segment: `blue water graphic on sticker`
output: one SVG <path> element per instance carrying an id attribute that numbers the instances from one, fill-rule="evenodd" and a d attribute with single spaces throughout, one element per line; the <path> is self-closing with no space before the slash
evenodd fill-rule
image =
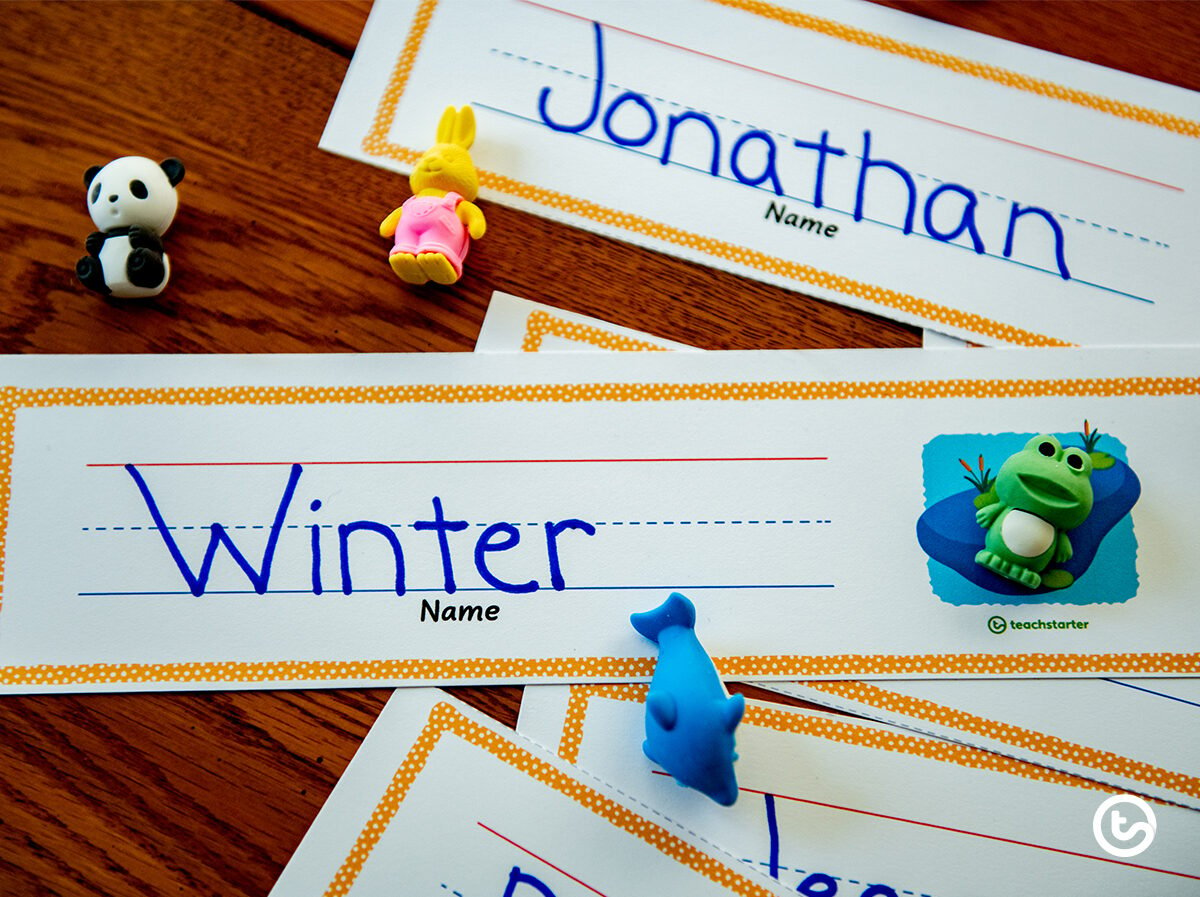
<path id="1" fill-rule="evenodd" d="M 957 605 L 997 604 L 1001 605 L 1122 603 L 1136 596 L 1139 582 L 1136 567 L 1137 541 L 1130 511 L 1140 494 L 1140 481 L 1128 463 L 1126 446 L 1113 436 L 1103 433 L 1095 444 L 1095 451 L 1108 456 L 1091 474 L 1094 505 L 1087 519 L 1068 533 L 1074 556 L 1057 567 L 1073 575 L 1075 581 L 1066 588 L 1055 589 L 1044 586 L 1032 590 L 1002 577 L 975 562 L 975 555 L 983 548 L 987 531 L 975 521 L 975 500 L 982 490 L 964 480 L 979 481 L 985 473 L 994 473 L 1009 456 L 1021 450 L 1036 433 L 1001 433 L 997 434 L 948 434 L 937 436 L 924 446 L 922 457 L 925 509 L 916 524 L 918 542 L 929 558 L 928 565 L 931 587 L 940 600 Z M 1066 447 L 1083 445 L 1082 433 L 1052 433 Z M 964 464 L 973 470 L 964 477 Z"/>

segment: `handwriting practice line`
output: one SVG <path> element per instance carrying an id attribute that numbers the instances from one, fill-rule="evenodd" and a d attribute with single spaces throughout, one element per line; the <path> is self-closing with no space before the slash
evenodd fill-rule
<path id="1" fill-rule="evenodd" d="M 1102 857 L 1055 847 L 1007 838 L 1000 836 L 966 830 L 913 819 L 848 807 L 787 795 L 777 795 L 782 799 L 894 821 L 965 835 L 1089 859 L 1200 881 L 1200 876 L 1187 873 Z M 761 790 L 743 787 L 738 790 L 763 796 L 769 793 Z M 656 770 L 656 774 L 667 775 Z"/>
<path id="2" fill-rule="evenodd" d="M 299 463 L 305 466 L 402 465 L 505 464 L 612 463 L 663 463 L 684 462 L 688 463 L 725 462 L 778 462 L 827 461 L 828 457 L 735 457 L 679 458 L 664 457 L 652 458 L 555 458 L 533 459 L 514 458 L 510 459 L 421 459 L 399 460 L 363 460 L 293 461 L 203 461 L 187 462 L 115 462 L 89 463 L 84 466 L 90 468 L 123 468 L 130 463 L 137 467 L 203 467 L 226 466 L 288 466 Z"/>
<path id="3" fill-rule="evenodd" d="M 603 893 L 565 870 L 513 840 L 501 834 L 480 821 L 477 821 L 477 825 L 526 854 L 558 872 L 577 884 L 600 897 L 607 897 Z"/>
<path id="4" fill-rule="evenodd" d="M 800 584 L 745 584 L 719 585 L 699 584 L 566 586 L 555 591 L 560 592 L 583 591 L 623 591 L 770 590 L 833 589 L 837 587 L 831 583 Z M 130 591 L 78 592 L 79 597 L 192 596 L 191 592 L 184 590 L 163 590 L 159 591 Z M 251 590 L 214 590 L 206 590 L 207 595 L 308 595 L 313 594 L 312 589 L 268 589 L 261 593 Z M 354 588 L 352 593 L 373 594 L 395 594 L 395 588 Z M 489 587 L 460 587 L 455 592 L 490 592 L 499 594 L 503 591 Z M 405 592 L 422 593 L 442 593 L 446 591 L 442 586 L 421 588 L 406 588 Z"/>

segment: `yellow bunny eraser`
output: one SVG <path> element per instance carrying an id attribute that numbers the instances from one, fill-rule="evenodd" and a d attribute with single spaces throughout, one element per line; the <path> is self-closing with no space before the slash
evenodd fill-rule
<path id="1" fill-rule="evenodd" d="M 473 202 L 478 193 L 478 176 L 469 152 L 474 141 L 476 127 L 473 109 L 469 106 L 447 107 L 437 128 L 436 141 L 420 158 L 409 179 L 413 195 L 398 208 L 392 211 L 380 225 L 380 236 L 395 238 L 388 262 L 401 280 L 413 284 L 435 283 L 452 284 L 460 279 L 471 239 L 479 239 L 485 234 L 486 224 L 483 214 Z"/>

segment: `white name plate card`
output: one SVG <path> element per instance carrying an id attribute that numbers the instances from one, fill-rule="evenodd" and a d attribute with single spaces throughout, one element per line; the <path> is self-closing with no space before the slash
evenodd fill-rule
<path id="1" fill-rule="evenodd" d="M 1200 481 L 1187 472 L 1200 429 L 1200 386 L 1195 349 L 949 353 L 910 351 L 481 356 L 15 357 L 0 359 L 0 688 L 7 692 L 649 679 L 654 649 L 630 628 L 627 617 L 683 590 L 698 604 L 701 636 L 726 677 L 763 678 L 1193 675 L 1200 671 L 1200 618 L 1188 566 Z M 1095 511 L 1110 530 L 1091 546 L 1073 529 L 1077 580 L 1067 589 L 1022 589 L 978 566 L 954 539 L 985 539 L 971 500 L 979 464 L 993 472 L 1033 436 L 1052 433 L 1063 446 L 1096 434 Z M 1102 493 L 1116 474 L 1139 485 L 1138 495 Z"/>
<path id="2" fill-rule="evenodd" d="M 522 701 L 518 732 L 729 849 L 805 897 L 1009 897 L 1026 894 L 1087 895 L 1097 893 L 1182 897 L 1196 893 L 1200 870 L 1194 846 L 1200 834 L 1200 815 L 1179 807 L 1115 792 L 1111 787 L 995 753 L 861 719 L 749 700 L 737 733 L 739 799 L 732 806 L 715 813 L 712 800 L 679 784 L 635 750 L 644 733 L 646 686 L 609 684 L 527 689 Z"/>

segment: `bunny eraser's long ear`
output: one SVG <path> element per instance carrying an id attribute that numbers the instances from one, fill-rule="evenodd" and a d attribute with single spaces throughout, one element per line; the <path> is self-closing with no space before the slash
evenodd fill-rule
<path id="1" fill-rule="evenodd" d="M 456 145 L 465 150 L 469 150 L 474 141 L 476 130 L 475 119 L 472 106 L 465 106 L 457 110 L 453 107 L 447 107 L 444 111 L 438 126 L 436 139 L 438 143 L 447 143 Z"/>
<path id="2" fill-rule="evenodd" d="M 447 106 L 443 113 L 437 128 L 436 137 L 436 143 L 452 143 L 454 134 L 458 111 L 453 106 Z"/>
<path id="3" fill-rule="evenodd" d="M 458 112 L 458 117 L 452 142 L 466 150 L 470 149 L 474 142 L 476 131 L 476 126 L 473 108 L 469 105 L 461 108 Z"/>

